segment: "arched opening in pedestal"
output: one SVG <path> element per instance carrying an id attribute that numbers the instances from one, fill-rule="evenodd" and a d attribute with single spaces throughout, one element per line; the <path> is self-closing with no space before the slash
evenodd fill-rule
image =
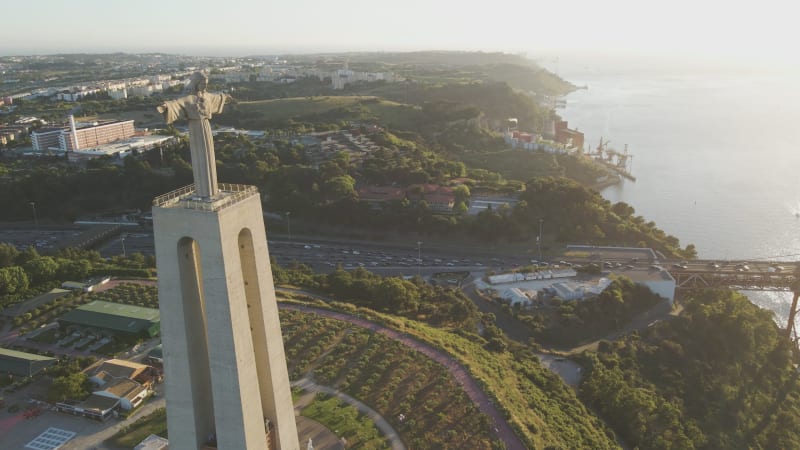
<path id="1" fill-rule="evenodd" d="M 243 228 L 238 235 L 238 244 L 242 277 L 250 327 L 251 336 L 259 384 L 259 391 L 261 403 L 261 408 L 264 414 L 265 430 L 269 439 L 274 430 L 271 425 L 276 419 L 277 412 L 274 406 L 275 402 L 273 390 L 272 372 L 270 366 L 269 355 L 267 347 L 267 331 L 265 327 L 263 301 L 261 293 L 261 281 L 258 274 L 255 251 L 251 231 L 247 228 Z"/>
<path id="2" fill-rule="evenodd" d="M 195 428 L 197 432 L 197 443 L 202 444 L 216 438 L 211 378 L 210 361 L 208 347 L 208 334 L 202 271 L 200 261 L 200 248 L 197 242 L 191 238 L 185 237 L 180 239 L 177 246 L 182 308 L 184 313 L 184 327 L 188 353 L 189 371 L 186 382 L 190 385 L 191 389 Z"/>

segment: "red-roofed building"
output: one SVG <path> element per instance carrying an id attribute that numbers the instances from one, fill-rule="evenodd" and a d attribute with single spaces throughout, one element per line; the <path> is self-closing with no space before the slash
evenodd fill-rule
<path id="1" fill-rule="evenodd" d="M 555 123 L 555 141 L 568 146 L 582 149 L 584 145 L 584 134 L 576 130 L 570 129 L 569 130 L 567 121 L 560 120 Z"/>
<path id="2" fill-rule="evenodd" d="M 372 209 L 382 209 L 387 202 L 396 201 L 401 201 L 406 198 L 415 204 L 424 200 L 428 205 L 432 212 L 448 214 L 452 213 L 455 202 L 455 196 L 453 188 L 432 184 L 416 184 L 405 188 L 386 186 L 365 186 L 358 189 L 359 200 L 368 203 Z"/>
<path id="3" fill-rule="evenodd" d="M 529 133 L 526 133 L 522 132 L 524 133 L 519 133 L 519 134 L 518 138 L 520 142 L 525 143 L 529 143 L 533 142 L 534 138 L 534 136 Z"/>
<path id="4" fill-rule="evenodd" d="M 440 213 L 451 213 L 455 204 L 455 195 L 452 188 L 431 184 L 416 184 L 410 186 L 407 190 L 407 196 L 413 202 L 418 202 L 424 200 L 432 211 Z"/>
<path id="5" fill-rule="evenodd" d="M 405 198 L 406 194 L 404 189 L 399 187 L 385 186 L 365 186 L 358 189 L 359 200 L 367 203 L 372 209 L 382 209 L 386 203 L 393 201 L 401 201 Z"/>

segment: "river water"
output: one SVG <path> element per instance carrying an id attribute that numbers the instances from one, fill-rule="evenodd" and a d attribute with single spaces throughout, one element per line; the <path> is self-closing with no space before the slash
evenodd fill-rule
<path id="1" fill-rule="evenodd" d="M 800 260 L 800 139 L 796 131 L 800 126 L 800 86 L 797 73 L 744 71 L 731 69 L 653 68 L 649 66 L 636 66 L 572 64 L 562 62 L 559 75 L 577 85 L 588 85 L 588 90 L 579 90 L 566 97 L 567 105 L 559 114 L 585 134 L 587 148 L 595 149 L 601 137 L 611 141 L 610 147 L 621 151 L 626 143 L 633 157 L 631 167 L 637 182 L 628 181 L 602 190 L 602 195 L 613 202 L 626 201 L 648 220 L 654 220 L 660 228 L 680 239 L 682 244 L 695 243 L 700 258 L 757 260 L 761 259 Z M 792 295 L 781 293 L 747 293 L 754 303 L 774 311 L 778 322 L 784 325 Z"/>

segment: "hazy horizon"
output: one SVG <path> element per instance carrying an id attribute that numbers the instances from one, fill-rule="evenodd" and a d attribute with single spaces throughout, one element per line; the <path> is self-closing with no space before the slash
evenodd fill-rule
<path id="1" fill-rule="evenodd" d="M 450 0 L 430 4 L 419 0 L 377 6 L 361 0 L 344 0 L 336 3 L 302 0 L 265 5 L 241 0 L 233 0 L 220 4 L 205 0 L 168 2 L 145 0 L 126 7 L 98 0 L 77 0 L 67 3 L 37 0 L 5 6 L 8 19 L 0 31 L 0 56 L 11 56 L 80 53 L 164 53 L 197 56 L 237 56 L 284 54 L 436 50 L 526 52 L 531 58 L 576 55 L 662 58 L 728 65 L 755 64 L 778 67 L 800 67 L 793 43 L 800 41 L 800 33 L 794 25 L 791 5 L 772 0 L 756 4 L 735 5 L 716 0 L 699 3 L 683 0 L 655 5 L 629 0 L 611 0 L 602 3 L 577 0 L 568 4 L 536 4 L 519 0 L 510 0 L 495 8 L 479 8 Z"/>

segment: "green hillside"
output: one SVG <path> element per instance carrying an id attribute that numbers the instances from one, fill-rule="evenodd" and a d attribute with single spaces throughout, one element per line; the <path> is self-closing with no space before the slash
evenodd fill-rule
<path id="1" fill-rule="evenodd" d="M 318 97 L 299 97 L 236 103 L 219 118 L 222 123 L 236 122 L 238 126 L 261 129 L 271 126 L 285 126 L 289 121 L 317 123 L 338 123 L 352 120 L 378 122 L 391 128 L 410 129 L 420 116 L 420 109 L 371 96 L 320 96 Z"/>
<path id="2" fill-rule="evenodd" d="M 412 448 L 483 448 L 483 419 L 466 397 L 437 363 L 384 337 L 314 315 L 281 311 L 291 375 L 293 379 L 311 369 L 321 383 L 336 386 L 369 404 L 390 420 L 409 408 L 431 412 L 420 417 L 422 429 L 413 431 L 399 426 L 399 430 Z M 397 329 L 450 353 L 466 367 L 489 395 L 495 397 L 499 408 L 505 411 L 517 433 L 530 448 L 597 449 L 617 448 L 615 442 L 606 433 L 602 422 L 580 402 L 573 391 L 556 376 L 540 365 L 533 354 L 524 348 L 495 351 L 487 350 L 487 339 L 456 329 L 435 328 L 416 321 L 381 314 L 362 308 L 356 309 L 350 305 L 338 305 L 361 316 Z M 461 442 L 456 436 L 471 436 Z"/>
<path id="3" fill-rule="evenodd" d="M 800 449 L 800 383 L 792 358 L 792 344 L 774 322 L 771 312 L 760 309 L 739 293 L 720 290 L 692 292 L 684 301 L 685 307 L 680 317 L 657 325 L 640 336 L 634 335 L 613 343 L 600 344 L 598 351 L 584 356 L 588 374 L 580 388 L 582 398 L 600 412 L 629 445 L 644 449 Z"/>

